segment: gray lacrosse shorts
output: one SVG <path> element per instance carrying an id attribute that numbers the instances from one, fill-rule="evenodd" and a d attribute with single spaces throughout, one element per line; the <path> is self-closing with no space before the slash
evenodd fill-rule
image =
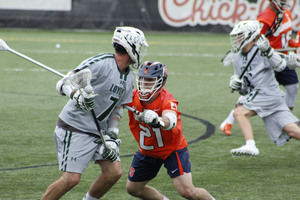
<path id="1" fill-rule="evenodd" d="M 274 143 L 278 146 L 282 146 L 290 140 L 290 136 L 289 136 L 282 130 L 285 125 L 296 122 L 300 120 L 294 116 L 287 106 L 282 96 L 272 96 L 266 94 L 255 91 L 245 96 L 241 96 L 236 104 L 242 104 L 246 109 L 255 111 L 258 116 L 263 119 L 263 121 L 268 132 L 269 136 Z"/>
<path id="2" fill-rule="evenodd" d="M 91 160 L 95 162 L 99 160 L 103 160 L 102 156 L 99 153 L 99 145 L 94 142 L 97 138 L 84 133 L 74 132 L 68 131 L 56 126 L 54 133 L 54 138 L 59 165 L 59 169 L 64 172 L 64 171 L 78 173 L 83 173 Z M 118 162 L 121 159 L 118 157 Z"/>

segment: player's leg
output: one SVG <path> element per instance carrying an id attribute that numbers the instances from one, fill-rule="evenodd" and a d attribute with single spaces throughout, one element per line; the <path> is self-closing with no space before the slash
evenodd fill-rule
<path id="1" fill-rule="evenodd" d="M 181 149 L 174 152 L 164 161 L 164 165 L 167 170 L 167 172 L 172 180 L 175 187 L 180 196 L 184 198 L 194 200 L 194 199 L 198 199 L 213 200 L 214 199 L 206 189 L 195 187 L 192 182 L 191 169 L 191 163 L 189 159 L 189 152 L 187 148 L 183 148 L 185 149 Z"/>
<path id="2" fill-rule="evenodd" d="M 233 117 L 234 110 L 233 108 L 225 120 L 221 123 L 220 128 L 220 130 L 224 133 L 229 136 L 231 135 L 231 129 L 235 120 L 234 115 Z"/>
<path id="3" fill-rule="evenodd" d="M 295 84 L 285 85 L 284 87 L 286 91 L 285 96 L 285 101 L 288 106 L 290 110 L 294 110 L 293 109 L 295 102 L 298 90 L 298 83 L 293 83 Z"/>
<path id="4" fill-rule="evenodd" d="M 77 173 L 63 172 L 63 175 L 49 186 L 41 199 L 44 200 L 53 200 L 60 199 L 60 197 L 61 197 L 71 189 L 78 184 L 80 180 L 81 174 Z"/>
<path id="5" fill-rule="evenodd" d="M 195 200 L 201 199 L 206 200 L 212 200 L 214 199 L 207 190 L 203 188 L 195 187 L 192 182 L 192 178 L 191 173 L 184 173 L 184 174 L 179 176 L 172 179 L 173 181 L 173 183 L 177 191 L 180 195 L 181 196 L 186 199 Z"/>
<path id="6" fill-rule="evenodd" d="M 90 150 L 93 149 L 98 145 L 91 144 L 95 138 L 90 136 L 86 134 L 79 133 L 65 130 L 57 126 L 54 133 L 54 139 L 56 147 L 57 154 L 59 165 L 59 169 L 63 172 L 62 176 L 50 185 L 47 189 L 45 193 L 42 198 L 43 200 L 48 199 L 58 199 L 75 186 L 79 183 L 81 175 L 85 169 L 88 164 L 94 153 Z M 78 149 L 83 149 L 79 153 Z"/>
<path id="7" fill-rule="evenodd" d="M 122 171 L 121 162 L 117 161 L 112 162 L 104 160 L 100 160 L 96 162 L 100 165 L 102 172 L 92 184 L 90 187 L 85 199 L 93 199 L 89 197 L 92 197 L 98 199 L 102 197 L 121 177 L 122 175 Z"/>
<path id="8" fill-rule="evenodd" d="M 285 102 L 292 111 L 295 101 L 298 90 L 298 76 L 295 70 L 289 69 L 287 66 L 283 71 L 279 72 L 276 72 L 275 75 L 276 79 L 280 85 L 283 85 L 286 91 L 285 94 Z"/>
<path id="9" fill-rule="evenodd" d="M 283 127 L 283 131 L 284 131 L 291 137 L 295 139 L 300 140 L 300 130 L 299 126 L 295 123 L 291 123 L 287 124 L 287 125 Z"/>
<path id="10" fill-rule="evenodd" d="M 127 180 L 126 188 L 128 193 L 133 196 L 144 200 L 161 200 L 168 199 L 163 195 L 156 189 L 155 188 L 148 185 L 146 184 L 150 181 L 133 182 L 129 180 Z"/>
<path id="11" fill-rule="evenodd" d="M 149 157 L 142 154 L 141 154 L 139 150 L 134 156 L 128 175 L 128 179 L 127 182 L 126 187 L 128 194 L 129 194 L 135 197 L 146 200 L 150 199 L 153 200 L 159 200 L 168 199 L 163 195 L 158 191 L 158 190 L 146 184 L 154 178 L 155 178 L 160 169 L 163 162 L 163 160 L 156 158 Z"/>
<path id="12" fill-rule="evenodd" d="M 259 150 L 257 148 L 255 144 L 254 137 L 252 129 L 251 121 L 250 123 L 249 117 L 256 115 L 257 114 L 253 111 L 247 109 L 241 105 L 239 105 L 235 108 L 234 115 L 234 116 L 236 120 L 239 125 L 245 139 L 246 140 L 246 144 L 239 148 L 231 150 L 231 154 L 238 156 L 242 155 L 246 155 L 255 156 L 259 154 Z"/>

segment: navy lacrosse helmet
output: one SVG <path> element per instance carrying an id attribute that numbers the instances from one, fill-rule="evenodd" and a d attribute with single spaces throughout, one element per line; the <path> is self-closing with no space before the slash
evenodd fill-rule
<path id="1" fill-rule="evenodd" d="M 140 101 L 149 101 L 155 94 L 159 94 L 166 82 L 167 78 L 167 67 L 164 63 L 149 61 L 147 61 L 139 68 L 136 79 L 139 97 Z"/>

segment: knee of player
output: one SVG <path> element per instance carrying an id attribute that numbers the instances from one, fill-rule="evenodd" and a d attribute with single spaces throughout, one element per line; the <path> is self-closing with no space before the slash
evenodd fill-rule
<path id="1" fill-rule="evenodd" d="M 300 140 L 300 128 L 297 124 L 293 123 L 287 125 L 283 128 L 283 132 L 284 130 L 290 137 L 295 139 Z"/>
<path id="2" fill-rule="evenodd" d="M 142 190 L 136 189 L 138 188 L 131 183 L 133 182 L 127 181 L 126 187 L 127 193 L 133 196 L 137 196 L 138 194 L 137 193 Z"/>
<path id="3" fill-rule="evenodd" d="M 199 193 L 197 196 L 197 189 L 200 190 L 203 188 L 187 187 L 186 187 L 182 190 L 178 191 L 179 195 L 186 199 L 198 199 L 199 197 Z"/>
<path id="4" fill-rule="evenodd" d="M 112 181 L 113 182 L 114 182 L 120 179 L 123 173 L 122 168 L 115 168 L 112 170 L 104 172 L 107 179 L 108 180 Z"/>
<path id="5" fill-rule="evenodd" d="M 295 139 L 300 140 L 300 130 L 298 131 L 290 131 L 286 133 L 290 136 L 290 137 Z"/>
<path id="6" fill-rule="evenodd" d="M 242 116 L 244 116 L 244 114 L 240 108 L 241 107 L 238 107 L 234 110 L 233 115 L 235 119 L 236 119 Z"/>
<path id="7" fill-rule="evenodd" d="M 64 179 L 66 184 L 69 189 L 73 188 L 74 187 L 79 184 L 80 180 L 80 176 L 81 178 L 80 174 L 75 174 L 76 173 L 72 174 L 67 175 L 69 176 L 64 176 L 63 174 L 62 179 Z"/>

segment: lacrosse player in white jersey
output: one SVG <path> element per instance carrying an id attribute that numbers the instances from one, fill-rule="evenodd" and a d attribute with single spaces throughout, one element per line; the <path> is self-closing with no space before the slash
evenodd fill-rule
<path id="1" fill-rule="evenodd" d="M 259 151 L 255 144 L 252 128 L 249 118 L 256 115 L 262 118 L 271 139 L 278 146 L 283 145 L 292 138 L 300 140 L 300 129 L 296 123 L 299 121 L 291 112 L 284 100 L 284 93 L 280 90 L 279 85 L 274 76 L 274 70 L 279 72 L 286 68 L 287 63 L 270 45 L 268 40 L 265 36 L 260 34 L 261 28 L 258 21 L 250 21 L 242 21 L 235 25 L 230 34 L 230 39 L 233 50 L 236 54 L 233 60 L 234 74 L 230 80 L 229 87 L 240 92 L 243 96 L 238 99 L 234 112 L 234 116 L 246 140 L 246 144 L 239 148 L 230 150 L 232 155 L 240 156 L 242 155 L 255 156 L 259 154 Z"/>
<path id="2" fill-rule="evenodd" d="M 44 200 L 50 200 L 58 199 L 79 183 L 82 174 L 92 159 L 101 169 L 101 173 L 92 184 L 83 199 L 86 200 L 95 200 L 100 198 L 118 181 L 122 174 L 122 170 L 119 155 L 119 151 L 120 139 L 118 139 L 119 131 L 118 127 L 123 114 L 123 104 L 131 103 L 134 83 L 134 74 L 129 65 L 135 68 L 138 68 L 147 50 L 148 45 L 143 33 L 141 30 L 131 27 L 116 27 L 112 40 L 115 53 L 105 53 L 86 59 L 73 71 L 57 83 L 57 89 L 60 94 L 68 96 L 70 98 L 60 114 L 54 134 L 56 148 L 59 164 L 59 168 L 62 172 L 62 176 L 51 184 L 47 189 L 42 198 Z M 73 84 L 80 73 L 93 75 L 88 78 L 87 84 L 89 88 L 85 87 L 81 88 Z M 100 124 L 107 148 L 103 148 L 104 145 L 99 136 L 100 135 L 93 117 L 92 112 L 94 112 L 96 117 Z M 82 80 L 79 80 L 79 86 Z"/>

